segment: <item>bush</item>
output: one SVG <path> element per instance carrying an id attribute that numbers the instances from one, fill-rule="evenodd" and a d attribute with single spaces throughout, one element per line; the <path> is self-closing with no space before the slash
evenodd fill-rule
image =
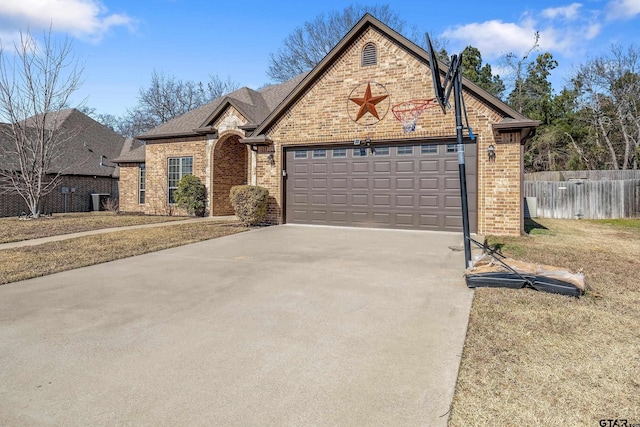
<path id="1" fill-rule="evenodd" d="M 230 192 L 230 202 L 234 209 L 236 216 L 246 225 L 256 225 L 260 223 L 266 215 L 268 202 L 268 197 L 269 193 L 267 189 L 263 187 L 247 185 L 233 186 Z"/>
<path id="2" fill-rule="evenodd" d="M 206 189 L 200 180 L 200 179 L 193 175 L 185 175 L 179 182 L 174 194 L 174 199 L 177 206 L 186 210 L 189 214 L 199 216 L 204 216 L 206 209 Z"/>

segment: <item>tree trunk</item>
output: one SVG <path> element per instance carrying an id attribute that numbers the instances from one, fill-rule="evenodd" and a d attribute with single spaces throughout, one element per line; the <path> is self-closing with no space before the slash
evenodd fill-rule
<path id="1" fill-rule="evenodd" d="M 611 142 L 607 132 L 602 121 L 601 117 L 597 117 L 598 126 L 605 141 L 609 150 L 611 156 L 612 164 L 615 170 L 620 170 L 616 152 Z"/>

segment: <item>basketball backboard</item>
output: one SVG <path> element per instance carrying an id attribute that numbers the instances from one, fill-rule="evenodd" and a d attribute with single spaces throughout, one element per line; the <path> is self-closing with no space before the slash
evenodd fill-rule
<path id="1" fill-rule="evenodd" d="M 441 76 L 436 53 L 435 52 L 430 38 L 428 32 L 426 35 L 428 47 L 429 61 L 430 70 L 432 75 L 432 79 L 434 88 L 435 97 L 443 112 L 446 113 L 445 91 L 442 83 Z"/>

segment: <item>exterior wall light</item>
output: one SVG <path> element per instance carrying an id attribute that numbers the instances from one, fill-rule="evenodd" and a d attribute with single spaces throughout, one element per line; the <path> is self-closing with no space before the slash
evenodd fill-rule
<path id="1" fill-rule="evenodd" d="M 492 144 L 490 144 L 488 148 L 488 158 L 489 162 L 495 162 L 496 157 L 495 146 Z"/>
<path id="2" fill-rule="evenodd" d="M 273 166 L 275 163 L 274 154 L 270 154 L 267 156 L 267 160 L 269 164 Z"/>

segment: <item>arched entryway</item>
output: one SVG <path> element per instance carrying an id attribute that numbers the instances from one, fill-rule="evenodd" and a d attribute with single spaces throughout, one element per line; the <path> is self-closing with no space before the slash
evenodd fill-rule
<path id="1" fill-rule="evenodd" d="M 243 144 L 239 142 L 241 136 L 234 134 L 221 138 L 215 145 L 213 155 L 211 216 L 229 215 L 233 215 L 234 211 L 230 203 L 229 196 L 230 190 L 232 186 L 247 184 L 248 180 L 248 148 Z"/>

